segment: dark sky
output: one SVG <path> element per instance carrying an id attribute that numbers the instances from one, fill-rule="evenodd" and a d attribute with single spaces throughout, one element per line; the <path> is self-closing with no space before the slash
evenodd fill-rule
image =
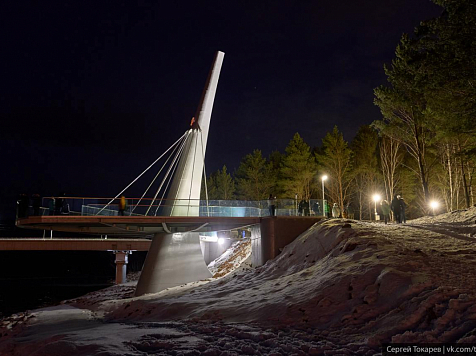
<path id="1" fill-rule="evenodd" d="M 324 135 L 336 125 L 350 141 L 359 126 L 380 118 L 380 111 L 373 104 L 373 88 L 386 82 L 382 64 L 391 62 L 401 34 L 410 32 L 423 20 L 438 16 L 441 10 L 429 0 L 289 1 L 180 1 L 141 1 L 4 1 L 0 8 L 0 123 L 0 219 L 13 216 L 16 197 L 20 192 L 55 195 L 62 191 L 71 196 L 114 196 L 152 162 L 184 132 L 196 110 L 215 52 L 220 49 L 225 55 L 212 116 L 206 159 L 207 172 L 211 173 L 226 164 L 231 172 L 237 167 L 242 157 L 260 148 L 266 156 L 274 150 L 283 151 L 295 132 L 299 132 L 310 146 L 319 146 Z"/>

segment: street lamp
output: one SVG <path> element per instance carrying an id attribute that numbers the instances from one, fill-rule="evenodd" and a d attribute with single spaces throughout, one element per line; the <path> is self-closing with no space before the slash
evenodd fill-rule
<path id="1" fill-rule="evenodd" d="M 376 210 L 377 201 L 380 201 L 381 200 L 381 196 L 378 194 L 374 194 L 373 196 L 373 200 L 375 205 L 374 210 L 375 208 L 375 220 L 377 220 L 377 208 Z"/>
<path id="2" fill-rule="evenodd" d="M 325 200 L 324 182 L 328 179 L 328 177 L 327 175 L 323 175 L 321 178 L 322 182 L 322 198 L 323 196 L 322 202 L 322 206 L 323 216 L 325 216 L 325 207 L 326 209 Z"/>
<path id="3" fill-rule="evenodd" d="M 435 209 L 437 209 L 439 205 L 440 204 L 436 201 L 431 201 L 430 204 L 430 208 L 431 206 L 433 213 L 433 217 L 435 214 Z"/>
<path id="4" fill-rule="evenodd" d="M 298 194 L 296 192 L 295 197 L 295 213 L 297 217 L 298 215 L 298 201 L 297 203 L 298 198 Z"/>

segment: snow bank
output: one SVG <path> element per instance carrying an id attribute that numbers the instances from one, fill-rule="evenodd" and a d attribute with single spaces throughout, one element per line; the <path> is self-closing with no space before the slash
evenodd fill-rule
<path id="1" fill-rule="evenodd" d="M 352 340 L 376 346 L 393 338 L 400 341 L 420 338 L 425 341 L 441 339 L 453 340 L 464 337 L 469 325 L 474 325 L 474 314 L 465 312 L 474 302 L 474 254 L 476 250 L 473 244 L 442 236 L 432 231 L 425 232 L 408 226 L 366 224 L 339 220 L 330 220 L 315 225 L 285 248 L 277 258 L 254 270 L 242 272 L 186 292 L 155 298 L 134 298 L 111 311 L 107 319 L 119 321 L 129 320 L 142 321 L 187 319 L 255 323 L 268 326 L 290 326 L 302 328 L 316 328 L 326 333 L 335 333 L 337 338 L 345 340 L 354 335 Z M 461 259 L 473 262 L 471 273 L 462 271 Z M 453 315 L 450 323 L 447 315 Z"/>
<path id="2" fill-rule="evenodd" d="M 90 331 L 78 330 L 66 337 L 76 347 L 102 346 L 93 355 L 99 355 L 105 347 L 115 355 L 139 355 L 143 353 L 225 355 L 260 354 L 373 354 L 379 351 L 382 342 L 476 342 L 476 246 L 473 239 L 476 208 L 462 212 L 414 221 L 401 225 L 389 225 L 335 219 L 319 222 L 284 248 L 280 255 L 259 268 L 242 270 L 218 279 L 202 281 L 139 297 L 132 297 L 133 285 L 119 286 L 91 294 L 71 302 L 71 306 L 85 310 L 107 326 L 122 333 L 122 348 L 112 344 L 120 341 L 104 338 L 94 342 L 95 329 L 101 334 L 101 326 L 94 326 Z M 0 340 L 0 353 L 27 331 L 23 330 Z M 81 354 L 74 350 L 69 356 Z"/>

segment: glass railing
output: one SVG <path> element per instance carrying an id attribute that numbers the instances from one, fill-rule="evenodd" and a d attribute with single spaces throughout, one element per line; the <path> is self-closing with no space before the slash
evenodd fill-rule
<path id="1" fill-rule="evenodd" d="M 180 201 L 127 198 L 126 208 L 122 211 L 119 209 L 120 199 L 116 198 L 53 197 L 44 197 L 41 201 L 41 206 L 35 205 L 17 204 L 17 216 L 21 217 L 38 215 L 47 216 L 70 215 L 93 216 L 97 215 L 106 216 L 116 216 L 120 215 L 129 216 L 200 216 L 223 217 L 263 217 L 271 215 L 270 201 L 266 200 L 255 201 L 239 200 L 180 200 Z M 312 199 L 304 205 L 293 199 L 275 199 L 274 216 L 323 216 L 322 206 L 323 200 L 319 199 Z"/>

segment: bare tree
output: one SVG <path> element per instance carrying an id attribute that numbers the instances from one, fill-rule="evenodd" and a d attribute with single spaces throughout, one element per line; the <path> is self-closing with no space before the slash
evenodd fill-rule
<path id="1" fill-rule="evenodd" d="M 400 148 L 402 144 L 398 141 L 389 136 L 382 135 L 380 142 L 380 160 L 384 183 L 385 189 L 386 200 L 390 201 L 393 197 L 395 188 L 398 183 L 398 177 L 396 173 L 397 168 L 399 167 L 403 160 L 404 155 Z"/>

